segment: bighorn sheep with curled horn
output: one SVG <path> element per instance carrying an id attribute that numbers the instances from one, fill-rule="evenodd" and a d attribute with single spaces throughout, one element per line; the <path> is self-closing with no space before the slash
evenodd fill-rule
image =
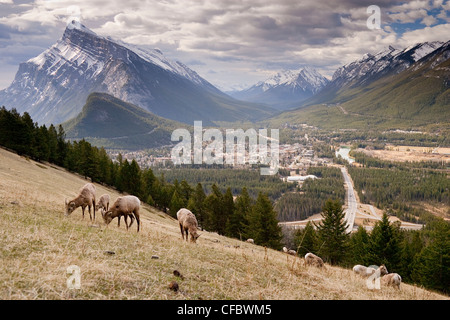
<path id="1" fill-rule="evenodd" d="M 177 213 L 177 218 L 180 226 L 180 230 L 182 235 L 183 241 L 184 239 L 184 234 L 186 234 L 186 241 L 188 241 L 188 234 L 190 231 L 191 237 L 191 242 L 195 243 L 200 234 L 197 233 L 198 223 L 196 218 L 194 214 L 189 210 L 185 208 L 181 208 Z"/>
<path id="2" fill-rule="evenodd" d="M 137 224 L 137 233 L 140 229 L 140 217 L 139 213 L 140 209 L 140 201 L 138 197 L 132 196 L 123 196 L 118 198 L 117 198 L 113 205 L 112 205 L 108 211 L 102 214 L 104 220 L 107 225 L 115 218 L 118 217 L 120 224 L 120 217 L 124 216 L 126 226 L 128 230 L 134 222 L 134 218 L 136 218 Z M 128 226 L 127 219 L 128 216 L 131 216 L 131 222 Z"/>
<path id="3" fill-rule="evenodd" d="M 94 213 L 94 220 L 95 222 L 96 203 L 95 194 L 96 190 L 94 185 L 92 183 L 88 183 L 82 187 L 79 191 L 78 197 L 68 202 L 65 198 L 65 215 L 68 216 L 77 208 L 81 206 L 82 208 L 83 220 L 84 218 L 85 208 L 88 207 L 91 222 L 92 220 L 91 211 L 91 207 L 93 207 Z"/>

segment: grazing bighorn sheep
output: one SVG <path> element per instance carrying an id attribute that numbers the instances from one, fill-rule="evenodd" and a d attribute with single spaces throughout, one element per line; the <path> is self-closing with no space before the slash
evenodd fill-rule
<path id="1" fill-rule="evenodd" d="M 296 251 L 291 249 L 287 249 L 286 247 L 283 247 L 283 252 L 287 253 L 287 254 L 295 256 L 296 254 L 297 256 L 297 252 Z"/>
<path id="2" fill-rule="evenodd" d="M 94 210 L 94 220 L 95 222 L 96 203 L 95 194 L 96 190 L 94 185 L 92 183 L 88 183 L 82 187 L 79 191 L 78 197 L 68 202 L 65 198 L 65 215 L 67 216 L 71 214 L 75 209 L 81 206 L 82 208 L 83 220 L 84 218 L 85 208 L 88 207 L 91 222 L 92 221 L 91 210 L 92 206 Z"/>
<path id="3" fill-rule="evenodd" d="M 106 211 L 110 210 L 109 209 L 110 197 L 108 194 L 105 194 L 100 197 L 98 202 L 96 206 L 96 210 L 103 209 Z"/>
<path id="4" fill-rule="evenodd" d="M 356 265 L 353 267 L 353 271 L 363 277 L 369 277 L 377 272 L 379 272 L 380 277 L 381 276 L 387 274 L 388 274 L 387 268 L 386 268 L 384 264 L 382 265 L 376 269 L 372 267 L 367 267 L 360 265 Z"/>
<path id="5" fill-rule="evenodd" d="M 246 242 L 253 244 L 254 244 L 254 239 L 247 239 Z"/>
<path id="6" fill-rule="evenodd" d="M 113 218 L 124 216 L 127 229 L 131 226 L 135 217 L 137 222 L 137 233 L 140 229 L 140 217 L 139 213 L 140 209 L 140 201 L 138 197 L 132 196 L 123 196 L 118 198 L 117 198 L 113 205 L 111 206 L 110 210 L 102 214 L 104 220 L 107 225 L 111 222 Z M 127 216 L 131 216 L 131 221 L 130 225 L 127 224 Z"/>
<path id="7" fill-rule="evenodd" d="M 318 267 L 324 267 L 324 263 L 322 259 L 316 255 L 311 253 L 307 253 L 305 256 L 305 263 L 306 265 L 310 265 Z"/>
<path id="8" fill-rule="evenodd" d="M 198 229 L 198 223 L 196 218 L 194 214 L 189 210 L 185 208 L 181 208 L 177 213 L 177 217 L 179 224 L 183 240 L 184 240 L 184 234 L 186 234 L 186 241 L 188 241 L 188 233 L 192 234 L 191 235 L 191 242 L 195 243 L 200 234 L 197 233 Z"/>
<path id="9" fill-rule="evenodd" d="M 402 279 L 400 275 L 396 273 L 391 273 L 384 275 L 381 279 L 383 283 L 384 284 L 388 286 L 397 287 L 395 288 L 400 289 L 400 285 L 402 281 Z"/>

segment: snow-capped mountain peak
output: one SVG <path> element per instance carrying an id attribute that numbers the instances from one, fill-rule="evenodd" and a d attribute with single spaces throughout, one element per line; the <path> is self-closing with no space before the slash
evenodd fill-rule
<path id="1" fill-rule="evenodd" d="M 264 81 L 258 83 L 253 87 L 261 87 L 262 90 L 265 91 L 275 87 L 280 86 L 299 87 L 303 89 L 307 89 L 313 91 L 314 93 L 321 89 L 329 81 L 325 78 L 313 68 L 307 66 L 299 69 L 293 70 L 284 70 L 273 75 Z"/>
<path id="2" fill-rule="evenodd" d="M 0 91 L 0 99 L 2 103 L 21 112 L 27 111 L 35 121 L 45 124 L 64 122 L 78 115 L 86 101 L 89 94 L 93 92 L 104 92 L 164 117 L 184 122 L 205 119 L 205 123 L 214 118 L 228 120 L 246 116 L 253 118 L 259 114 L 271 113 L 270 108 L 257 106 L 243 102 L 237 102 L 219 90 L 181 62 L 170 60 L 158 49 L 150 49 L 128 44 L 122 41 L 99 35 L 83 25 L 75 19 L 68 24 L 62 36 L 56 43 L 36 57 L 21 64 L 14 80 L 8 88 Z M 216 112 L 205 112 L 204 108 L 221 110 Z"/>
<path id="3" fill-rule="evenodd" d="M 362 83 L 374 80 L 390 72 L 398 73 L 403 71 L 416 62 L 437 49 L 445 43 L 438 41 L 433 42 L 426 42 L 413 45 L 402 50 L 397 49 L 391 46 L 375 54 L 368 53 L 358 60 L 347 64 L 337 70 L 332 77 L 332 81 L 339 81 L 341 86 L 353 82 Z"/>
<path id="4" fill-rule="evenodd" d="M 236 98 L 253 102 L 266 103 L 281 109 L 304 100 L 310 97 L 322 89 L 329 81 L 312 67 L 307 66 L 298 69 L 281 71 L 245 90 L 232 94 Z"/>

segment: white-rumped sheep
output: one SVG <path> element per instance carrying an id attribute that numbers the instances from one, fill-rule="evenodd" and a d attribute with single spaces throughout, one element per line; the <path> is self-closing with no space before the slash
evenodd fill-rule
<path id="1" fill-rule="evenodd" d="M 71 214 L 75 209 L 81 206 L 82 210 L 83 218 L 84 219 L 85 208 L 88 207 L 90 218 L 92 222 L 91 207 L 93 207 L 94 215 L 94 220 L 95 222 L 96 202 L 95 194 L 96 190 L 95 187 L 92 183 L 88 183 L 82 187 L 79 191 L 78 196 L 74 199 L 68 202 L 66 198 L 65 203 L 65 215 L 67 216 Z"/>
<path id="2" fill-rule="evenodd" d="M 312 253 L 307 253 L 305 256 L 305 263 L 306 265 L 310 265 L 318 267 L 324 267 L 324 263 L 322 259 L 316 255 Z"/>
<path id="3" fill-rule="evenodd" d="M 188 233 L 192 234 L 191 235 L 191 242 L 195 243 L 197 239 L 200 235 L 197 231 L 198 227 L 198 223 L 196 218 L 194 214 L 189 210 L 185 208 L 181 208 L 177 213 L 177 217 L 179 224 L 183 240 L 184 240 L 184 234 L 186 234 L 186 241 L 188 241 Z"/>
<path id="4" fill-rule="evenodd" d="M 247 239 L 246 242 L 253 244 L 254 244 L 254 240 L 252 239 Z"/>
<path id="5" fill-rule="evenodd" d="M 382 265 L 376 269 L 373 267 L 366 267 L 362 265 L 356 265 L 353 267 L 353 271 L 357 274 L 361 275 L 363 277 L 369 277 L 377 272 L 379 272 L 378 274 L 381 276 L 387 274 L 388 274 L 387 268 L 386 268 L 384 264 Z"/>
<path id="6" fill-rule="evenodd" d="M 132 196 L 123 196 L 118 198 L 117 198 L 113 205 L 112 205 L 108 211 L 102 214 L 105 222 L 108 225 L 114 218 L 124 216 L 127 229 L 133 224 L 134 218 L 136 218 L 137 224 L 137 233 L 140 229 L 140 217 L 139 213 L 140 209 L 140 201 L 138 197 Z M 131 215 L 131 222 L 129 226 L 127 223 L 127 217 Z"/>
<path id="7" fill-rule="evenodd" d="M 400 285 L 402 281 L 402 279 L 400 275 L 396 273 L 391 273 L 384 275 L 381 280 L 384 285 L 389 286 L 395 287 L 398 289 L 400 289 Z"/>

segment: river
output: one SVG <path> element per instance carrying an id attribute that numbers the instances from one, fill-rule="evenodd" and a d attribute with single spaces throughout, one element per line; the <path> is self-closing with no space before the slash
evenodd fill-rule
<path id="1" fill-rule="evenodd" d="M 340 147 L 336 152 L 336 157 L 338 157 L 340 155 L 343 159 L 347 161 L 351 164 L 356 161 L 355 160 L 355 159 L 349 156 L 349 153 L 351 149 L 347 147 Z"/>

